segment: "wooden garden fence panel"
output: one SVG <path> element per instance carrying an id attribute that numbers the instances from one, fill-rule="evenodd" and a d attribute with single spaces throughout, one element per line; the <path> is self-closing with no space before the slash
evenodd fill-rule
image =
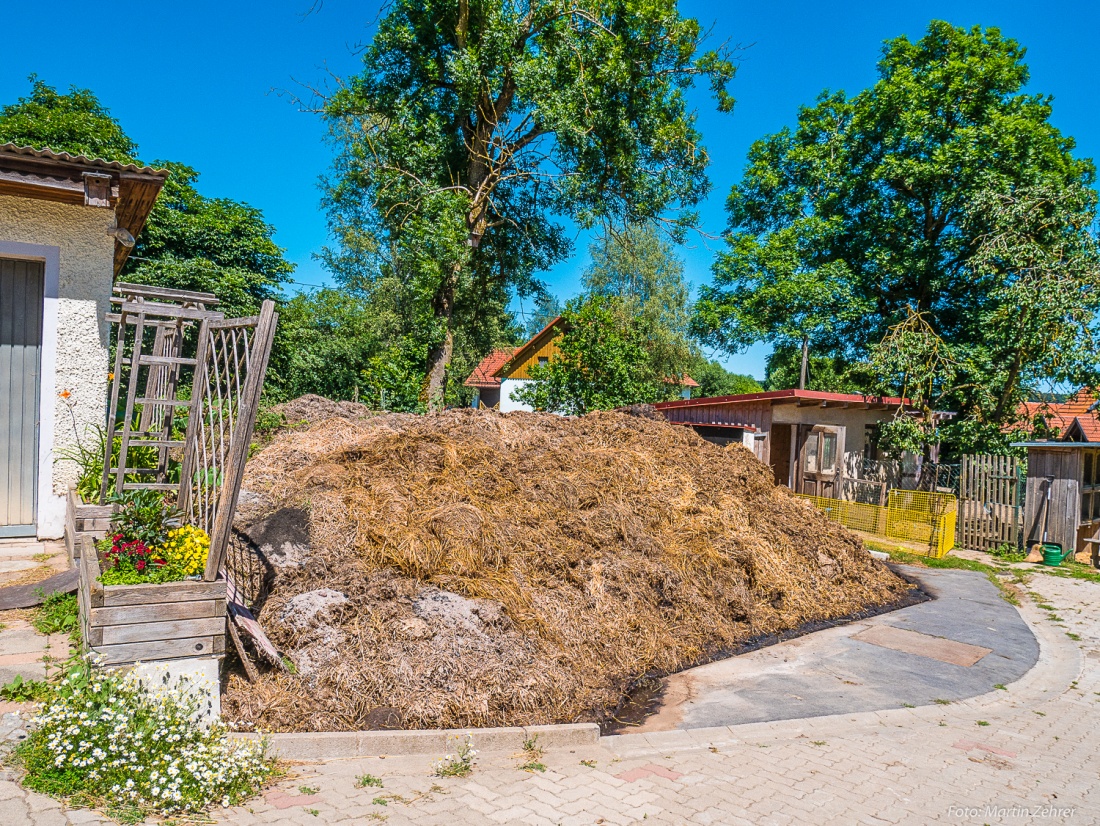
<path id="1" fill-rule="evenodd" d="M 960 464 L 958 546 L 970 550 L 989 551 L 1005 545 L 1017 548 L 1021 547 L 1024 495 L 1022 481 L 1023 463 L 1015 457 L 991 455 L 964 455 Z"/>

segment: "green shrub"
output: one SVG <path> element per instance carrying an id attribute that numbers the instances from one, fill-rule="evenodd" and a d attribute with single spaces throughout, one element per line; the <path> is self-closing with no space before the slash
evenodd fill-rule
<path id="1" fill-rule="evenodd" d="M 998 558 L 1003 561 L 1011 563 L 1025 561 L 1027 554 L 1014 545 L 1008 543 L 1004 543 L 990 551 L 991 555 Z"/>
<path id="2" fill-rule="evenodd" d="M 273 772 L 273 762 L 264 756 L 265 743 L 254 741 L 229 741 L 223 724 L 201 724 L 203 690 L 195 682 L 136 678 L 135 673 L 105 673 L 93 670 L 86 660 L 73 666 L 35 720 L 29 737 L 16 749 L 15 756 L 27 771 L 23 783 L 34 791 L 69 799 L 69 803 L 166 815 L 201 811 L 214 804 L 235 805 L 255 794 Z"/>

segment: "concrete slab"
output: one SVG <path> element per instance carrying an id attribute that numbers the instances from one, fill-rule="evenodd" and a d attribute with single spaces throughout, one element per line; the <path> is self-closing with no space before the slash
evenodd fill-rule
<path id="1" fill-rule="evenodd" d="M 0 574 L 5 573 L 12 573 L 32 569 L 38 567 L 39 563 L 33 560 L 21 559 L 0 559 Z"/>
<path id="2" fill-rule="evenodd" d="M 964 667 L 971 667 L 992 651 L 992 649 L 971 645 L 916 632 L 884 625 L 876 625 L 853 636 L 854 639 L 894 650 L 934 659 L 947 663 Z"/>
<path id="3" fill-rule="evenodd" d="M 997 684 L 1008 685 L 1025 674 L 1036 663 L 1040 648 L 1025 621 L 981 572 L 940 570 L 902 566 L 936 599 L 891 613 L 818 632 L 740 656 L 712 663 L 666 678 L 663 705 L 641 725 L 623 731 L 643 732 L 723 726 L 899 708 L 968 698 L 989 692 Z M 884 648 L 883 640 L 896 643 Z"/>

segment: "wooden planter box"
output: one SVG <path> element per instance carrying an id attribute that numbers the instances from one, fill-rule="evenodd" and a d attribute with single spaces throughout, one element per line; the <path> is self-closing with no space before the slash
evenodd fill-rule
<path id="1" fill-rule="evenodd" d="M 112 505 L 85 504 L 74 488 L 70 487 L 68 491 L 65 528 L 64 536 L 67 552 L 71 566 L 76 566 L 80 558 L 84 535 L 96 540 L 104 537 L 110 527 L 110 519 L 118 506 Z"/>
<path id="2" fill-rule="evenodd" d="M 78 596 L 79 614 L 85 649 L 100 655 L 105 666 L 195 657 L 222 656 L 225 650 L 226 616 L 226 581 L 209 582 L 188 580 L 161 584 L 104 586 L 98 579 L 101 572 L 98 556 L 90 536 L 85 535 L 80 555 Z"/>

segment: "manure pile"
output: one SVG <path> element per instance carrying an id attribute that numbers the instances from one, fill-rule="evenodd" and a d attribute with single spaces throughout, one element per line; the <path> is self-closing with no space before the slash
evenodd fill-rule
<path id="1" fill-rule="evenodd" d="M 524 725 L 599 719 L 617 706 L 638 677 L 677 671 L 753 638 L 897 601 L 911 587 L 866 553 L 858 539 L 773 483 L 770 470 L 742 446 L 719 447 L 661 419 L 610 411 L 571 419 L 544 414 L 456 410 L 433 416 L 390 415 L 321 421 L 308 428 L 281 434 L 249 462 L 239 528 L 245 526 L 278 566 L 276 584 L 259 617 L 270 637 L 298 666 L 295 675 L 269 673 L 254 685 L 232 677 L 226 699 L 226 716 L 271 731 Z"/>

